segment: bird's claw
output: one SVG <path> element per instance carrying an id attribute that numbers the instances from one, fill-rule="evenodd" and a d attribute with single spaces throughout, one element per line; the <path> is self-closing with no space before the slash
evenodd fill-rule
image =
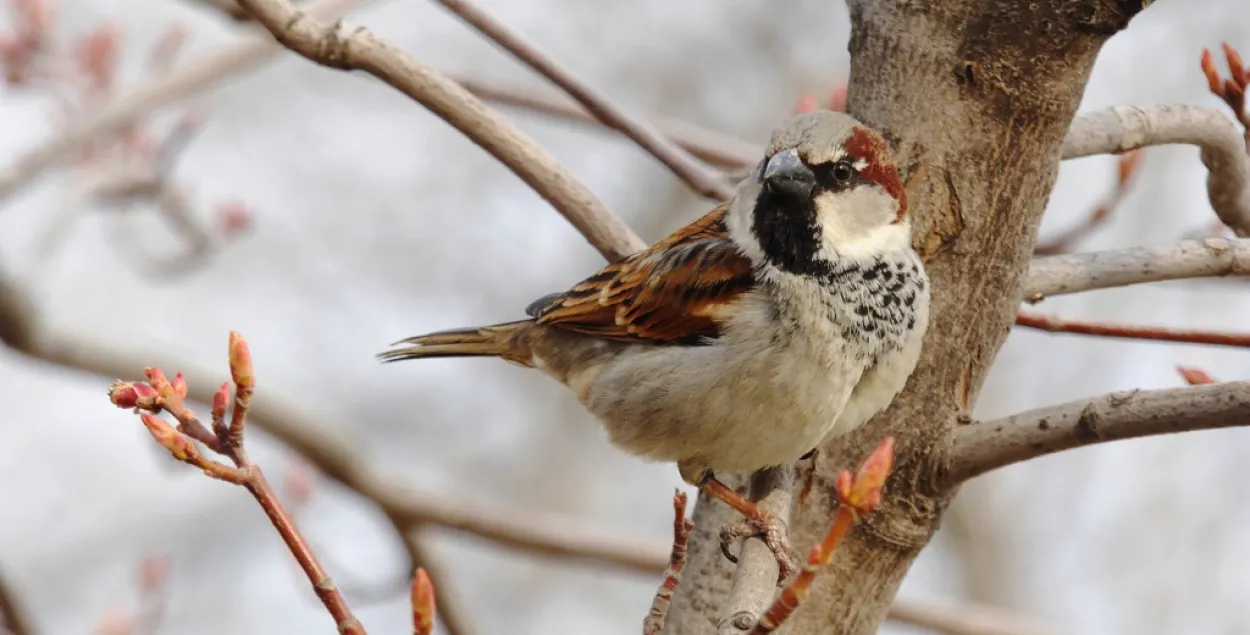
<path id="1" fill-rule="evenodd" d="M 764 512 L 758 517 L 749 517 L 742 521 L 724 526 L 720 533 L 720 548 L 725 557 L 733 563 L 738 564 L 738 557 L 730 552 L 730 544 L 742 538 L 759 537 L 775 556 L 779 566 L 778 585 L 785 585 L 798 571 L 798 566 L 790 551 L 786 528 L 783 522 L 771 514 Z"/>

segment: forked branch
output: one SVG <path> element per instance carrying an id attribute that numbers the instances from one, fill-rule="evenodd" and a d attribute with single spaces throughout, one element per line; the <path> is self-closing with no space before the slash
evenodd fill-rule
<path id="1" fill-rule="evenodd" d="M 446 121 L 500 161 L 555 207 L 608 260 L 613 261 L 644 248 L 645 244 L 587 188 L 571 175 L 545 150 L 459 85 L 405 53 L 363 27 L 348 28 L 341 23 L 328 24 L 294 8 L 288 0 L 240 0 L 240 5 L 253 14 L 281 43 L 310 60 L 328 67 L 344 70 L 363 70 L 401 91 Z"/>
<path id="2" fill-rule="evenodd" d="M 171 382 L 158 368 L 149 367 L 145 371 L 147 382 L 116 382 L 109 388 L 109 399 L 117 406 L 135 410 L 154 439 L 169 451 L 173 458 L 198 468 L 210 477 L 243 486 L 258 502 L 307 576 L 314 591 L 335 621 L 338 632 L 349 635 L 364 635 L 365 631 L 285 510 L 259 467 L 248 458 L 243 444 L 244 422 L 255 382 L 249 349 L 240 335 L 231 332 L 229 344 L 229 364 L 234 387 L 233 405 L 228 420 L 226 415 L 230 400 L 230 384 L 225 384 L 213 395 L 211 428 L 206 427 L 184 403 L 189 388 L 180 372 Z M 228 458 L 234 466 L 207 457 L 196 445 L 197 440 L 211 451 Z M 157 415 L 168 411 L 177 421 L 176 428 Z"/>

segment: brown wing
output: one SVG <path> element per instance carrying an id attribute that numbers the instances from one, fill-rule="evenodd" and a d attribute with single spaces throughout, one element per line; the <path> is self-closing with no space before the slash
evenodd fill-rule
<path id="1" fill-rule="evenodd" d="M 564 293 L 544 297 L 526 309 L 539 323 L 613 340 L 633 341 L 646 340 L 661 343 L 688 342 L 703 337 L 717 337 L 724 322 L 735 309 L 738 298 L 754 286 L 753 266 L 729 238 L 725 221 L 726 207 L 722 205 L 643 251 L 619 262 L 611 264 Z"/>

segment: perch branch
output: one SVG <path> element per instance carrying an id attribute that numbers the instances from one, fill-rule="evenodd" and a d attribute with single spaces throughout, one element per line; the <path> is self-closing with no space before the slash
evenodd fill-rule
<path id="1" fill-rule="evenodd" d="M 894 439 L 887 436 L 868 457 L 854 476 L 848 471 L 843 472 L 837 477 L 835 493 L 839 504 L 835 518 L 820 543 L 811 548 L 808 561 L 799 574 L 781 593 L 749 631 L 749 635 L 767 635 L 776 631 L 790 616 L 806 598 L 817 573 L 831 561 L 834 551 L 859 518 L 875 509 L 881 502 L 882 489 L 893 465 Z"/>
<path id="2" fill-rule="evenodd" d="M 240 0 L 240 4 L 268 29 L 278 41 L 315 63 L 342 70 L 363 70 L 404 93 L 446 121 L 501 162 L 550 203 L 608 260 L 613 261 L 644 248 L 645 244 L 588 189 L 571 175 L 541 147 L 459 85 L 413 58 L 363 27 L 348 28 L 341 23 L 326 24 L 292 6 L 288 0 Z"/>
<path id="3" fill-rule="evenodd" d="M 764 542 L 756 537 L 743 541 L 724 615 L 718 627 L 719 635 L 741 635 L 751 629 L 772 602 L 778 582 L 779 566 L 776 557 Z M 788 524 L 792 507 L 793 466 L 786 465 L 758 471 L 750 478 L 750 499 L 758 502 L 759 508 L 773 515 L 784 524 Z"/>
<path id="4" fill-rule="evenodd" d="M 1250 382 L 1229 382 L 1183 388 L 1152 390 L 1131 390 L 1029 411 L 999 419 L 968 424 L 955 430 L 947 483 L 952 486 L 994 469 L 1052 453 L 1103 442 L 1172 433 L 1250 425 Z"/>
<path id="5" fill-rule="evenodd" d="M 1203 238 L 1164 246 L 1121 249 L 1079 254 L 1040 257 L 1032 260 L 1023 284 L 1024 297 L 1028 303 L 1037 303 L 1047 297 L 1142 283 L 1190 278 L 1250 275 L 1250 239 Z"/>
<path id="6" fill-rule="evenodd" d="M 1250 334 L 1242 333 L 1227 333 L 1148 326 L 1106 323 L 1072 320 L 1058 317 L 1021 312 L 1016 315 L 1015 325 L 1055 333 L 1068 333 L 1102 337 L 1240 347 L 1250 347 Z"/>
<path id="7" fill-rule="evenodd" d="M 604 124 L 619 131 L 657 159 L 695 191 L 708 198 L 727 201 L 734 193 L 724 175 L 700 162 L 646 121 L 629 113 L 618 106 L 567 67 L 543 52 L 534 44 L 467 0 L 435 0 L 487 38 L 514 56 L 567 93 Z"/>

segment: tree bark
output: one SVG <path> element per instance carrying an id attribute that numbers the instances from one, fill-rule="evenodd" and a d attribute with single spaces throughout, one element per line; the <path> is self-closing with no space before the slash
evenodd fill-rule
<path id="1" fill-rule="evenodd" d="M 945 0 L 849 0 L 852 24 L 848 111 L 885 134 L 906 180 L 915 246 L 925 258 L 934 289 L 931 323 L 920 365 L 896 402 L 861 430 L 822 449 L 810 500 L 797 504 L 789 532 L 799 555 L 823 533 L 833 518 L 832 485 L 837 472 L 855 467 L 887 433 L 896 436 L 897 465 L 886 487 L 884 506 L 859 524 L 783 631 L 793 635 L 876 632 L 914 558 L 931 538 L 954 491 L 942 485 L 955 426 L 970 421 L 971 408 L 990 364 L 1006 336 L 1022 297 L 1021 281 L 1030 259 L 1040 219 L 1057 173 L 1062 145 L 1101 46 L 1143 8 L 1142 0 Z M 669 615 L 666 634 L 715 634 L 733 572 L 715 546 L 719 527 L 732 517 L 721 505 L 699 498 L 688 564 Z"/>

